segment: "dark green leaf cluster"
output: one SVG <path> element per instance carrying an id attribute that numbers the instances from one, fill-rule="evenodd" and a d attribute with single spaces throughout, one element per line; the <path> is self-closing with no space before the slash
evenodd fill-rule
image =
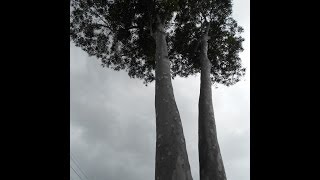
<path id="1" fill-rule="evenodd" d="M 177 75 L 184 77 L 194 74 L 200 71 L 200 64 L 198 59 L 199 39 L 204 33 L 207 21 L 210 21 L 211 27 L 209 33 L 210 38 L 209 43 L 208 56 L 212 63 L 211 73 L 213 82 L 221 83 L 227 85 L 231 85 L 239 81 L 239 78 L 244 74 L 245 69 L 241 67 L 241 62 L 238 55 L 242 48 L 242 44 L 243 38 L 238 35 L 243 29 L 230 17 L 232 4 L 229 0 L 209 0 L 205 1 L 187 0 L 71 0 L 70 35 L 71 39 L 76 46 L 80 47 L 91 56 L 95 56 L 101 60 L 103 66 L 117 70 L 127 70 L 129 77 L 143 79 L 145 84 L 152 82 L 155 78 L 154 70 L 155 66 L 155 42 L 151 34 L 156 30 L 156 24 L 159 18 L 164 25 L 168 33 L 167 37 L 169 56 L 171 63 L 171 70 L 173 77 Z"/>
<path id="2" fill-rule="evenodd" d="M 240 35 L 243 30 L 231 16 L 232 10 L 232 5 L 230 0 L 211 0 L 205 1 L 187 0 L 185 3 L 177 13 L 175 21 L 176 21 L 176 27 L 173 37 L 170 58 L 176 59 L 172 71 L 177 75 L 184 77 L 200 72 L 200 66 L 199 53 L 200 47 L 199 45 L 201 36 L 203 36 L 210 21 L 210 28 L 208 32 L 210 39 L 208 42 L 208 57 L 212 64 L 211 73 L 211 78 L 213 83 L 220 83 L 228 86 L 237 83 L 245 73 L 245 68 L 242 67 L 239 52 L 243 51 L 242 44 L 244 40 Z"/>
<path id="3" fill-rule="evenodd" d="M 130 77 L 143 79 L 146 84 L 154 80 L 154 76 L 155 61 L 154 57 L 155 53 L 155 43 L 151 34 L 155 29 L 156 17 L 159 16 L 163 23 L 168 22 L 172 19 L 172 14 L 177 8 L 178 1 L 134 0 L 71 0 L 70 36 L 75 45 L 81 48 L 91 56 L 95 56 L 101 60 L 103 66 L 111 68 L 115 70 L 120 70 L 125 69 L 128 73 Z"/>

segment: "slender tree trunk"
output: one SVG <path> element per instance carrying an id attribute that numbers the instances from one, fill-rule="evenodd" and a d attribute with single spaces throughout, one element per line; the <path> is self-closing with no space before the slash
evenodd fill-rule
<path id="1" fill-rule="evenodd" d="M 156 161 L 155 180 L 192 180 L 191 172 L 187 154 L 184 135 L 180 117 L 173 93 L 173 89 L 171 81 L 170 64 L 168 57 L 168 53 L 166 40 L 166 36 L 163 25 L 159 22 L 158 26 L 153 35 L 156 42 L 156 67 L 155 71 L 156 77 L 155 101 L 156 117 Z"/>
<path id="2" fill-rule="evenodd" d="M 214 114 L 213 110 L 212 97 L 211 83 L 210 74 L 211 64 L 207 56 L 208 46 L 207 42 L 209 38 L 207 34 L 202 37 L 201 42 L 201 52 L 200 56 L 201 70 L 201 83 L 200 87 L 199 108 L 199 145 L 198 143 L 199 149 L 200 177 L 200 180 L 226 180 L 225 170 L 224 168 L 217 137 Z"/>

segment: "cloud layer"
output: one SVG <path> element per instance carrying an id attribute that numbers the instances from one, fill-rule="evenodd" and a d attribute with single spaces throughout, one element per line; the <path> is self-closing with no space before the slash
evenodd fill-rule
<path id="1" fill-rule="evenodd" d="M 71 113 L 70 117 L 71 129 L 71 152 L 78 164 L 90 179 L 97 180 L 150 180 L 154 179 L 155 155 L 155 120 L 154 97 L 154 82 L 146 88 L 140 80 L 129 78 L 126 72 L 117 72 L 101 67 L 97 59 L 89 56 L 79 48 L 76 48 L 71 42 L 70 47 L 70 103 Z M 250 56 L 250 50 L 249 1 L 234 1 L 234 18 L 246 29 L 243 35 L 246 40 L 244 44 L 245 51 L 240 55 L 248 72 L 242 81 L 231 87 L 225 87 L 213 88 L 213 102 L 218 134 L 218 138 L 228 180 L 249 180 L 250 155 L 250 90 L 249 86 L 250 80 L 250 68 L 249 64 Z M 182 120 L 192 174 L 194 180 L 199 180 L 198 143 L 197 128 L 199 88 L 200 84 L 199 75 L 185 79 L 181 78 L 174 78 L 173 85 L 176 100 Z M 70 168 L 71 178 L 75 180 L 80 179 Z M 71 160 L 71 165 L 75 168 L 75 164 Z"/>

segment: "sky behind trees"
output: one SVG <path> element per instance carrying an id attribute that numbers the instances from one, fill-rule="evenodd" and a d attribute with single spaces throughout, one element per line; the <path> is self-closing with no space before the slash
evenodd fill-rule
<path id="1" fill-rule="evenodd" d="M 118 72 L 100 66 L 100 61 L 93 57 L 88 57 L 87 53 L 78 48 L 71 42 L 70 47 L 70 101 L 71 147 L 70 151 L 82 169 L 91 180 L 119 180 L 128 179 L 133 180 L 154 179 L 156 133 L 155 129 L 154 82 L 146 87 L 140 79 L 130 79 L 126 72 L 122 71 Z M 245 77 L 238 83 L 230 87 L 219 86 L 219 89 L 213 88 L 213 103 L 217 127 L 218 138 L 228 180 L 249 180 L 250 152 L 250 69 L 250 9 L 249 0 L 233 0 L 233 17 L 244 30 L 242 37 L 246 38 L 243 44 L 244 51 L 240 53 L 243 64 L 247 69 Z M 199 180 L 198 145 L 198 104 L 200 84 L 200 74 L 186 78 L 177 77 L 172 81 L 177 105 L 179 109 L 182 122 L 193 179 Z M 70 169 L 71 177 L 75 180 L 79 179 L 75 173 Z M 71 165 L 76 168 L 72 160 Z"/>

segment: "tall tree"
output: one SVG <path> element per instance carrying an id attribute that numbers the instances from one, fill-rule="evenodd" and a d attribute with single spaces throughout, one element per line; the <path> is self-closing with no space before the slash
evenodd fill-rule
<path id="1" fill-rule="evenodd" d="M 168 56 L 168 40 L 172 39 L 172 34 L 167 34 L 168 30 L 171 26 L 171 22 L 174 12 L 178 10 L 178 0 L 172 0 L 160 1 L 156 0 L 71 0 L 71 14 L 70 35 L 72 40 L 76 46 L 80 47 L 90 55 L 101 59 L 102 65 L 117 70 L 126 70 L 130 77 L 143 79 L 146 84 L 155 80 L 156 137 L 156 163 L 155 176 L 156 180 L 192 180 L 190 168 L 180 116 L 174 97 L 171 79 L 170 62 Z"/>
<path id="2" fill-rule="evenodd" d="M 242 66 L 239 56 L 239 52 L 243 50 L 242 46 L 243 38 L 239 35 L 243 30 L 231 16 L 232 10 L 232 5 L 230 0 L 211 0 L 205 1 L 187 0 L 176 16 L 176 27 L 175 34 L 172 38 L 173 46 L 169 57 L 177 59 L 173 67 L 174 74 L 185 77 L 200 72 L 201 78 L 199 102 L 198 106 L 199 110 L 198 124 L 199 142 L 198 146 L 199 148 L 200 180 L 226 180 L 226 175 L 219 146 L 217 136 L 212 100 L 212 83 L 219 83 L 228 86 L 237 83 L 244 74 L 245 70 Z"/>

